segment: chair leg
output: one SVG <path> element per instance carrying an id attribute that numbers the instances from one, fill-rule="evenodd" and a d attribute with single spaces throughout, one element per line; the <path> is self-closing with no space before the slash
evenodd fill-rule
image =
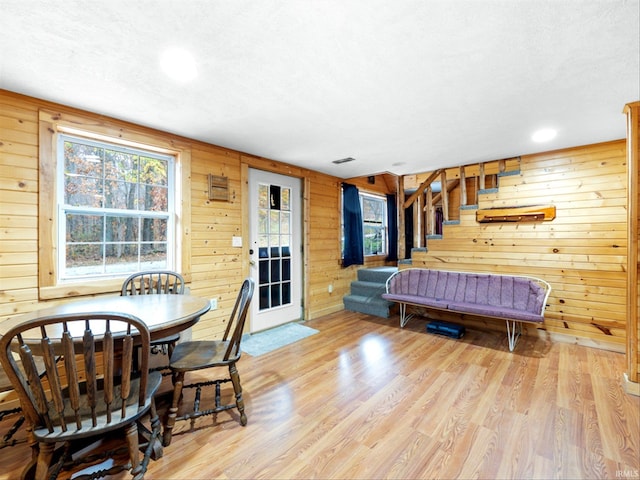
<path id="1" fill-rule="evenodd" d="M 175 424 L 177 415 L 179 402 L 182 392 L 185 374 L 184 372 L 178 372 L 172 377 L 174 388 L 171 407 L 169 409 L 166 423 L 163 434 L 163 446 L 170 446 L 172 435 L 172 430 Z"/>
<path id="2" fill-rule="evenodd" d="M 160 438 L 160 433 L 161 427 L 155 403 L 156 402 L 152 398 L 150 412 L 149 414 L 150 418 L 151 430 L 149 433 L 149 440 L 144 452 L 143 458 L 140 464 L 139 475 L 141 479 L 147 471 L 149 461 L 153 458 L 155 460 L 162 458 L 163 454 Z"/>
<path id="3" fill-rule="evenodd" d="M 140 468 L 139 449 L 138 430 L 136 421 L 132 423 L 132 424 L 128 426 L 125 433 L 127 442 L 129 455 L 131 466 L 131 471 L 132 475 L 137 476 Z"/>
<path id="4" fill-rule="evenodd" d="M 175 348 L 176 344 L 176 342 L 169 342 L 167 345 L 167 358 L 170 359 L 173 352 Z"/>
<path id="5" fill-rule="evenodd" d="M 229 364 L 229 371 L 235 394 L 236 401 L 236 405 L 240 415 L 240 422 L 242 426 L 246 426 L 247 422 L 247 418 L 245 412 L 244 413 L 245 408 L 244 403 L 242 396 L 242 388 L 240 382 L 240 377 L 237 369 L 235 363 Z"/>
<path id="6" fill-rule="evenodd" d="M 48 478 L 48 473 L 53 457 L 55 447 L 55 443 L 48 443 L 41 442 L 39 445 L 39 451 L 37 461 L 35 477 L 36 480 L 43 480 Z"/>

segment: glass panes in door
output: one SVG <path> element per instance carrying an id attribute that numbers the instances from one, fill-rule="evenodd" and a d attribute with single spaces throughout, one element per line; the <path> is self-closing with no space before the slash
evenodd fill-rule
<path id="1" fill-rule="evenodd" d="M 261 183 L 258 187 L 258 255 L 259 283 L 258 287 L 259 297 L 259 309 L 263 310 L 291 304 L 291 251 L 292 239 L 291 216 L 291 188 Z"/>

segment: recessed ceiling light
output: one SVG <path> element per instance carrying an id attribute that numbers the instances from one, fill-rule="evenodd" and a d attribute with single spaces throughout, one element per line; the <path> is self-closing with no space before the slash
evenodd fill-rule
<path id="1" fill-rule="evenodd" d="M 160 65 L 163 71 L 171 78 L 179 82 L 187 82 L 193 80 L 197 75 L 196 61 L 192 54 L 187 50 L 179 48 L 170 48 L 162 53 L 160 59 Z"/>
<path id="2" fill-rule="evenodd" d="M 546 142 L 551 140 L 556 137 L 557 133 L 555 129 L 548 128 L 544 128 L 537 131 L 533 133 L 532 137 L 531 137 L 534 142 Z"/>

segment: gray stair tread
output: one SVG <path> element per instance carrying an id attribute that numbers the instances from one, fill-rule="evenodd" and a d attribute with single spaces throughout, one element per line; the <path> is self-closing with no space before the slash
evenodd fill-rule
<path id="1" fill-rule="evenodd" d="M 348 295 L 343 298 L 344 305 L 346 310 L 354 311 L 384 318 L 389 318 L 392 304 L 381 298 L 374 298 L 355 295 Z"/>
<path id="2" fill-rule="evenodd" d="M 395 302 L 390 302 L 382 298 L 375 296 L 370 296 L 356 295 L 350 294 L 343 297 L 343 301 L 347 302 L 348 301 L 362 303 L 374 304 L 385 305 L 391 305 Z"/>
<path id="3" fill-rule="evenodd" d="M 359 269 L 357 273 L 357 279 L 360 281 L 365 281 L 374 282 L 385 283 L 390 276 L 397 271 L 397 267 L 376 267 L 372 268 L 367 268 Z"/>
<path id="4" fill-rule="evenodd" d="M 386 287 L 386 281 L 384 282 L 376 282 L 361 280 L 356 280 L 350 283 L 353 287 L 354 285 L 359 287 L 377 289 L 381 287 L 384 288 Z"/>

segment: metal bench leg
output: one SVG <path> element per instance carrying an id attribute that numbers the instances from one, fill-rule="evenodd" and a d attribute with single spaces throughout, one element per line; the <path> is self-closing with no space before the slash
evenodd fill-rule
<path id="1" fill-rule="evenodd" d="M 411 314 L 407 315 L 406 310 L 407 304 L 403 303 L 399 303 L 400 317 L 400 325 L 402 329 L 414 315 L 415 314 Z"/>
<path id="2" fill-rule="evenodd" d="M 522 333 L 522 323 L 512 320 L 506 320 L 507 336 L 508 336 L 509 350 L 513 351 L 516 345 L 518 340 Z"/>

